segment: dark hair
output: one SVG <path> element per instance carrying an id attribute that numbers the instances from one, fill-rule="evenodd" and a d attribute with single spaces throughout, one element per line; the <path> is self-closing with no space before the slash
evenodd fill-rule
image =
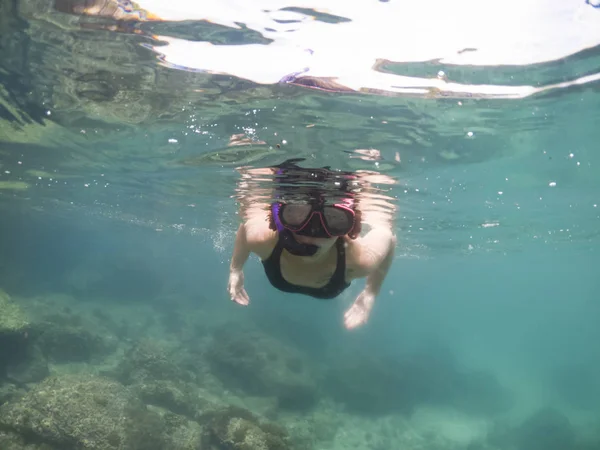
<path id="1" fill-rule="evenodd" d="M 354 227 L 346 235 L 354 240 L 359 236 L 362 229 L 361 213 L 356 188 L 356 176 L 353 172 L 337 170 L 331 170 L 330 166 L 319 168 L 302 168 L 295 163 L 305 160 L 304 158 L 289 159 L 278 165 L 270 167 L 275 170 L 274 185 L 274 197 L 284 203 L 288 200 L 299 200 L 310 202 L 324 202 L 328 195 L 334 194 L 353 199 L 353 208 L 355 215 Z M 277 230 L 271 208 L 269 214 L 269 225 L 271 230 Z M 335 183 L 335 189 L 327 189 L 326 184 Z"/>

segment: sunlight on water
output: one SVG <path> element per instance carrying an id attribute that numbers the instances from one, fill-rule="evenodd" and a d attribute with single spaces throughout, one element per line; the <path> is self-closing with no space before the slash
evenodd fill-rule
<path id="1" fill-rule="evenodd" d="M 597 81 L 600 77 L 598 72 L 560 83 L 550 83 L 542 86 L 524 85 L 487 85 L 452 82 L 443 70 L 424 78 L 394 75 L 394 63 L 437 61 L 442 64 L 479 66 L 516 65 L 536 64 L 558 60 L 599 44 L 600 18 L 590 10 L 593 5 L 580 2 L 567 5 L 560 1 L 523 3 L 516 0 L 506 2 L 491 14 L 481 2 L 466 0 L 450 2 L 374 2 L 368 9 L 364 5 L 338 1 L 328 2 L 326 6 L 311 1 L 287 5 L 267 0 L 250 4 L 233 1 L 206 6 L 183 0 L 168 3 L 145 0 L 138 3 L 147 20 L 180 21 L 204 21 L 237 30 L 252 31 L 267 41 L 268 45 L 248 44 L 224 45 L 220 43 L 190 41 L 160 34 L 153 37 L 161 43 L 153 47 L 167 66 L 187 70 L 199 70 L 215 74 L 228 74 L 259 83 L 272 84 L 282 81 L 339 91 L 353 91 L 442 96 L 520 98 L 551 90 Z M 507 26 L 511 27 L 510 33 L 504 32 Z"/>

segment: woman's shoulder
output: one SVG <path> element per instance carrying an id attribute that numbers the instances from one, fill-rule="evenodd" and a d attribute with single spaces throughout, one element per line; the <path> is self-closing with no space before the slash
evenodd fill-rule
<path id="1" fill-rule="evenodd" d="M 362 262 L 361 253 L 361 247 L 360 238 L 352 239 L 346 236 L 344 239 L 346 258 L 346 276 L 347 280 L 358 278 L 361 278 L 368 275 L 368 271 Z"/>
<path id="2" fill-rule="evenodd" d="M 246 233 L 246 240 L 250 250 L 258 255 L 261 259 L 265 259 L 270 255 L 278 240 L 278 233 L 270 228 L 268 217 L 266 218 L 255 217 L 245 221 L 244 226 Z"/>
<path id="3" fill-rule="evenodd" d="M 391 247 L 395 246 L 396 240 L 394 233 L 390 230 L 386 228 L 377 228 L 371 230 L 364 236 L 360 236 L 355 239 L 345 238 L 346 246 L 346 257 L 347 267 L 364 276 L 369 273 L 378 266 L 381 261 L 389 251 Z"/>

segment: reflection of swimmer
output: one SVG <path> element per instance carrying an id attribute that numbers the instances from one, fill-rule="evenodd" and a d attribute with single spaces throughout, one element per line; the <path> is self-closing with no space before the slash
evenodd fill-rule
<path id="1" fill-rule="evenodd" d="M 282 291 L 302 294 L 324 299 L 335 298 L 345 290 L 353 279 L 366 277 L 366 286 L 345 314 L 344 323 L 347 328 L 353 328 L 366 322 L 392 261 L 396 240 L 392 227 L 392 221 L 372 221 L 370 231 L 363 237 L 359 236 L 363 222 L 359 199 L 352 187 L 361 185 L 359 173 L 338 172 L 327 169 L 311 169 L 301 168 L 295 164 L 296 159 L 262 171 L 262 174 L 275 174 L 275 200 L 268 209 L 260 206 L 257 195 L 242 204 L 243 222 L 238 229 L 231 262 L 228 289 L 231 299 L 241 305 L 248 305 L 250 300 L 244 286 L 243 266 L 252 252 L 260 257 L 267 277 L 273 286 Z M 328 202 L 328 195 L 335 199 Z"/>

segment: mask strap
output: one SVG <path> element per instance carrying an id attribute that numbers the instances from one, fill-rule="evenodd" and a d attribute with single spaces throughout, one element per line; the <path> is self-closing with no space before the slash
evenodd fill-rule
<path id="1" fill-rule="evenodd" d="M 281 203 L 277 202 L 276 202 L 271 205 L 271 212 L 276 228 L 278 232 L 282 232 L 285 228 L 281 222 L 279 218 L 279 212 L 281 207 Z"/>

